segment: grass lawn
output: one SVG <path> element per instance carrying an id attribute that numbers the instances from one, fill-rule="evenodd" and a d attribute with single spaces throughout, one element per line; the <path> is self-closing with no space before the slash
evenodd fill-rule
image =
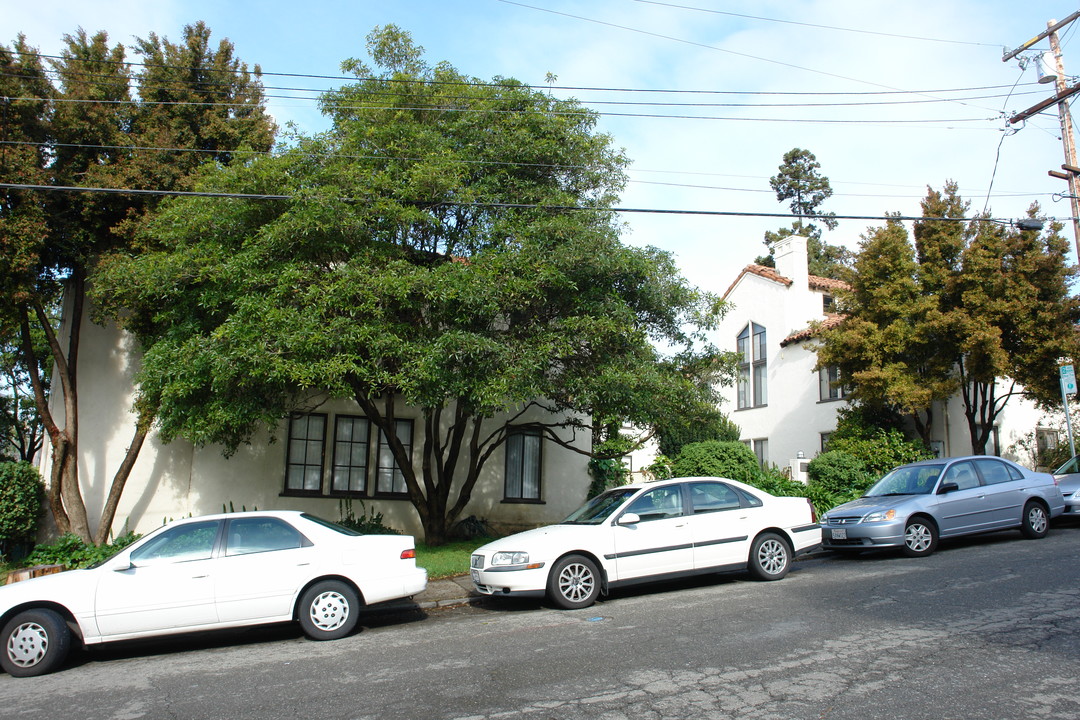
<path id="1" fill-rule="evenodd" d="M 429 579 L 445 578 L 469 573 L 470 556 L 474 550 L 492 539 L 490 538 L 476 538 L 471 540 L 451 542 L 445 545 L 432 547 L 418 542 L 416 546 L 417 565 L 427 570 Z"/>

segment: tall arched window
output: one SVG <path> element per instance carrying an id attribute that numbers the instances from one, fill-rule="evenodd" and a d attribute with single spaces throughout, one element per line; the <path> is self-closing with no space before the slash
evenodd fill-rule
<path id="1" fill-rule="evenodd" d="M 737 391 L 737 409 L 763 406 L 767 404 L 767 345 L 765 328 L 755 323 L 749 323 L 740 333 L 737 338 L 737 351 L 740 357 L 739 361 Z"/>

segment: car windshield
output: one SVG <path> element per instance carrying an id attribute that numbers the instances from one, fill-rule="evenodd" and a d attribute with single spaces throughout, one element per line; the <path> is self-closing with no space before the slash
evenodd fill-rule
<path id="1" fill-rule="evenodd" d="M 937 480 L 944 468 L 943 464 L 904 466 L 890 472 L 864 493 L 864 497 L 876 497 L 898 495 L 930 494 L 933 490 Z"/>
<path id="2" fill-rule="evenodd" d="M 1080 456 L 1075 456 L 1071 458 L 1064 464 L 1055 470 L 1053 474 L 1057 475 L 1070 474 L 1074 474 L 1080 472 L 1080 468 L 1078 468 L 1078 464 L 1080 464 Z"/>
<path id="3" fill-rule="evenodd" d="M 565 519 L 562 524 L 601 524 L 617 510 L 628 498 L 636 493 L 637 489 L 623 488 L 617 488 L 604 493 L 591 499 Z"/>

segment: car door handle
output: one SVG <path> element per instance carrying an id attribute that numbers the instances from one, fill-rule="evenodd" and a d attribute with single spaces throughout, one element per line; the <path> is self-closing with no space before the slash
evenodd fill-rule
<path id="1" fill-rule="evenodd" d="M 204 579 L 210 576 L 207 574 L 203 574 L 201 575 L 196 575 L 192 576 L 192 579 Z"/>

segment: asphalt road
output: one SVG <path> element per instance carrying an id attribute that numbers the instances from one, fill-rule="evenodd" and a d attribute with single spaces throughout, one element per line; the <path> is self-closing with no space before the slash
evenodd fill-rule
<path id="1" fill-rule="evenodd" d="M 360 633 L 338 642 L 310 643 L 289 626 L 109 647 L 77 655 L 62 672 L 40 678 L 16 679 L 0 674 L 0 708 L 5 719 L 276 718 L 408 719 L 689 718 L 972 720 L 1080 717 L 1080 573 L 1078 569 L 1079 524 L 1058 525 L 1045 540 L 1027 541 L 1014 531 L 944 544 L 931 558 L 909 559 L 889 554 L 842 557 L 827 555 L 799 562 L 784 581 L 764 584 L 736 574 L 622 592 L 585 611 L 560 612 L 532 602 L 505 602 L 444 610 L 369 617 Z"/>

